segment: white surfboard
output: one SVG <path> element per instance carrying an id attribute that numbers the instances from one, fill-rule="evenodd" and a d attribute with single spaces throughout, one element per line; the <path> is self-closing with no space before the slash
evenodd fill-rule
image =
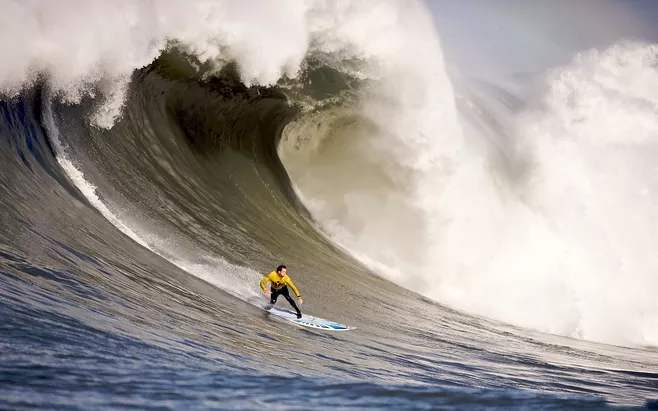
<path id="1" fill-rule="evenodd" d="M 265 308 L 269 313 L 287 320 L 300 326 L 329 331 L 346 331 L 354 329 L 343 324 L 304 314 L 301 319 L 297 318 L 294 312 L 273 307 L 268 310 L 266 306 Z"/>

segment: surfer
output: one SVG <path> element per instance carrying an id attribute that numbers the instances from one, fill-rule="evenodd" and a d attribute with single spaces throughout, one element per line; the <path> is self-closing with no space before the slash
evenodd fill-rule
<path id="1" fill-rule="evenodd" d="M 287 274 L 287 267 L 284 265 L 279 265 L 276 269 L 263 277 L 260 281 L 260 287 L 265 296 L 270 298 L 270 304 L 274 305 L 279 295 L 283 295 L 289 303 L 295 310 L 298 318 L 302 318 L 302 314 L 294 300 L 290 295 L 288 288 L 288 286 L 291 288 L 298 299 L 300 305 L 303 304 L 303 300 L 297 288 L 290 277 Z M 271 281 L 271 290 L 267 290 L 267 283 Z"/>

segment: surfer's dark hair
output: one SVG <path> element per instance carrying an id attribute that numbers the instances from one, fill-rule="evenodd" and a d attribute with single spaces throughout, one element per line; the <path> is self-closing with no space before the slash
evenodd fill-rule
<path id="1" fill-rule="evenodd" d="M 277 273 L 281 272 L 283 268 L 287 269 L 286 265 L 279 265 L 278 267 L 277 265 L 276 271 Z"/>

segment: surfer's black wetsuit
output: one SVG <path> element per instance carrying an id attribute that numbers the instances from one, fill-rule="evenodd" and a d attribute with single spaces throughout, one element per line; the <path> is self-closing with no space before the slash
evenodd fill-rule
<path id="1" fill-rule="evenodd" d="M 276 290 L 273 285 L 271 288 L 271 293 L 270 304 L 274 305 L 279 295 L 283 295 L 288 302 L 295 310 L 298 318 L 301 318 L 302 315 L 301 312 L 293 298 L 291 297 L 287 286 L 284 286 Z"/>

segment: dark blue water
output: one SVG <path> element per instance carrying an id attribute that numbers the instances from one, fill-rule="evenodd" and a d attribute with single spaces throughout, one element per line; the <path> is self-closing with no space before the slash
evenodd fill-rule
<path id="1" fill-rule="evenodd" d="M 190 345 L 183 350 L 167 349 L 135 339 L 94 329 L 65 316 L 8 304 L 3 300 L 0 310 L 3 319 L 1 340 L 3 357 L 0 378 L 0 407 L 8 409 L 47 408 L 73 410 L 100 409 L 244 409 L 271 408 L 278 409 L 317 408 L 356 409 L 363 408 L 440 409 L 602 409 L 607 403 L 597 395 L 547 395 L 532 391 L 474 389 L 440 381 L 419 385 L 396 385 L 306 376 L 297 373 L 285 362 L 280 362 L 281 374 L 268 374 L 228 364 Z"/>

